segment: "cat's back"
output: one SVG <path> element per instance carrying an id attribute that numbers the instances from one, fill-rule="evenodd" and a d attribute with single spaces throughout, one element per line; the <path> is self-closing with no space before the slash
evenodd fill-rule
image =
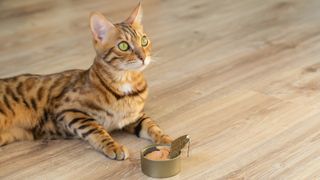
<path id="1" fill-rule="evenodd" d="M 45 75 L 31 74 L 24 74 L 12 77 L 0 79 L 0 119 L 4 118 L 7 119 L 34 119 L 44 114 L 45 108 L 48 107 L 53 98 L 58 98 L 64 88 L 77 79 L 82 77 L 85 71 L 81 70 L 69 70 L 63 72 L 52 74 Z"/>
<path id="2" fill-rule="evenodd" d="M 36 83 L 46 82 L 50 82 L 50 80 L 54 80 L 60 78 L 58 79 L 62 80 L 64 76 L 64 78 L 68 78 L 72 76 L 77 76 L 84 72 L 86 70 L 75 69 L 71 70 L 68 70 L 60 72 L 48 74 L 35 74 L 27 73 L 14 76 L 10 77 L 4 77 L 0 78 L 0 87 L 4 87 L 7 85 L 17 84 L 18 83 L 27 84 L 30 86 L 35 84 Z"/>
<path id="3" fill-rule="evenodd" d="M 57 73 L 43 75 L 37 74 L 23 74 L 11 77 L 0 78 L 0 96 L 10 96 L 27 94 L 31 94 L 36 92 L 37 99 L 40 100 L 42 99 L 41 95 L 42 96 L 46 90 L 54 90 L 55 87 L 64 86 L 70 81 L 74 79 L 81 78 L 81 76 L 85 71 L 76 69 L 74 70 L 69 70 Z M 12 98 L 15 100 L 18 98 L 14 97 Z"/>

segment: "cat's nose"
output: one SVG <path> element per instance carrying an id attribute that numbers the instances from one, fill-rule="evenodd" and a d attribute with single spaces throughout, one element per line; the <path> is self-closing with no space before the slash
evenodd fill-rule
<path id="1" fill-rule="evenodd" d="M 136 47 L 134 54 L 135 52 L 136 57 L 143 61 L 144 61 L 145 57 L 145 52 L 144 54 L 143 49 L 137 48 Z"/>
<path id="2" fill-rule="evenodd" d="M 137 58 L 143 62 L 143 64 L 146 57 L 144 54 L 140 53 L 138 55 L 137 53 Z"/>
<path id="3" fill-rule="evenodd" d="M 143 61 L 145 60 L 145 57 L 143 56 L 138 56 L 139 59 Z"/>

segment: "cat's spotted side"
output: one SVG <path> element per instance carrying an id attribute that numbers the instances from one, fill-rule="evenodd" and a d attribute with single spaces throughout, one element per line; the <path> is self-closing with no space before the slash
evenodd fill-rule
<path id="1" fill-rule="evenodd" d="M 169 143 L 173 140 L 162 131 L 156 123 L 143 112 L 144 104 L 147 97 L 148 87 L 141 71 L 149 64 L 150 60 L 151 43 L 145 34 L 141 23 L 142 11 L 140 3 L 127 20 L 118 24 L 112 24 L 101 13 L 91 13 L 90 18 L 90 26 L 93 36 L 93 43 L 97 54 L 93 64 L 88 70 L 72 70 L 50 75 L 22 75 L 0 80 L 0 146 L 20 140 L 32 140 L 42 138 L 60 138 L 79 137 L 87 141 L 96 149 L 113 159 L 122 160 L 128 158 L 128 150 L 113 139 L 108 132 L 117 129 L 122 129 L 128 132 L 133 133 L 140 137 L 150 139 L 157 143 Z"/>

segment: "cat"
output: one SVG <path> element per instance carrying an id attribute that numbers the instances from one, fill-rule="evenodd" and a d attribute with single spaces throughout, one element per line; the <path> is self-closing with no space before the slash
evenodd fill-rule
<path id="1" fill-rule="evenodd" d="M 142 16 L 142 8 L 140 2 L 129 17 L 121 23 L 113 24 L 97 11 L 90 14 L 90 27 L 93 37 L 93 44 L 96 54 L 94 61 L 90 68 L 86 70 L 70 70 L 54 74 L 42 75 L 25 74 L 9 78 L 0 79 L 0 147 L 16 141 L 42 139 L 69 138 L 77 137 L 89 142 L 91 146 L 111 159 L 124 160 L 128 158 L 129 154 L 126 147 L 118 143 L 108 133 L 113 130 L 120 129 L 144 138 L 149 139 L 158 144 L 168 144 L 172 143 L 172 138 L 168 135 L 148 116 L 143 111 L 148 92 L 148 87 L 143 75 L 142 71 L 151 62 L 151 42 L 143 30 L 141 22 Z"/>

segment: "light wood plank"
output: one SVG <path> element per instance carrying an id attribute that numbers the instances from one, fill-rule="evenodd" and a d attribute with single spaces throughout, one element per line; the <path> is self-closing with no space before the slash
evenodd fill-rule
<path id="1" fill-rule="evenodd" d="M 155 60 L 145 72 L 151 89 L 146 111 L 170 134 L 176 137 L 185 134 L 190 134 L 192 138 L 191 149 L 191 157 L 183 159 L 183 170 L 179 175 L 170 179 L 320 179 L 320 117 L 320 20 L 320 2 L 316 0 L 261 1 L 257 0 L 228 1 L 208 0 L 187 1 L 149 0 L 143 2 L 145 28 L 153 41 Z M 0 5 L 0 77 L 6 77 L 24 73 L 35 73 L 46 74 L 74 68 L 87 69 L 93 61 L 94 53 L 91 43 L 91 36 L 88 26 L 88 14 L 92 11 L 101 11 L 111 20 L 118 22 L 127 16 L 137 2 L 121 0 L 98 0 L 94 1 L 82 0 L 73 1 L 33 0 L 26 1 L 14 0 L 1 0 Z M 86 143 L 79 140 L 58 140 L 46 142 L 39 141 L 14 143 L 0 148 L 0 179 L 128 179 L 151 179 L 142 174 L 139 163 L 139 150 L 151 142 L 120 132 L 114 132 L 112 136 L 129 148 L 131 157 L 127 161 L 119 162 L 110 160 L 94 150 Z"/>

